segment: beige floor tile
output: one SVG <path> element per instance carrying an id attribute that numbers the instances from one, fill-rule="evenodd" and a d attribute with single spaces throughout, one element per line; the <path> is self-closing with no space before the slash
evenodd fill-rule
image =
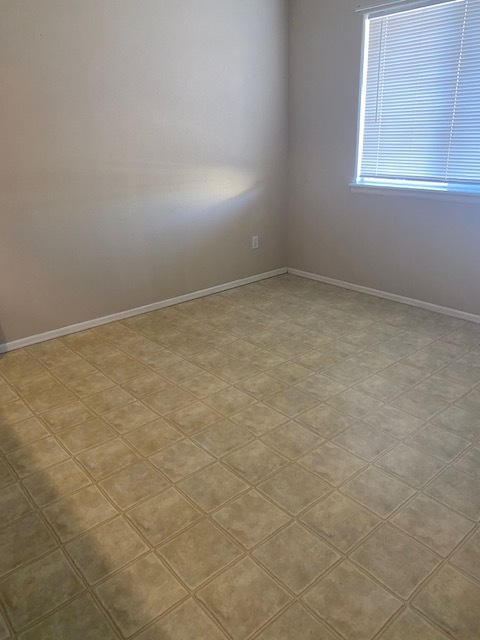
<path id="1" fill-rule="evenodd" d="M 78 454 L 77 458 L 88 472 L 97 480 L 139 460 L 140 456 L 137 454 L 120 439 L 115 439 L 101 445 Z"/>
<path id="2" fill-rule="evenodd" d="M 470 446 L 470 442 L 450 432 L 430 424 L 428 424 L 406 439 L 405 443 L 437 458 L 445 462 L 450 462 L 463 451 Z"/>
<path id="3" fill-rule="evenodd" d="M 333 356 L 317 350 L 313 350 L 294 358 L 294 362 L 310 369 L 315 372 L 322 372 L 332 366 L 341 362 L 339 359 Z"/>
<path id="4" fill-rule="evenodd" d="M 67 428 L 71 428 L 88 420 L 94 417 L 92 413 L 80 402 L 76 402 L 54 409 L 45 412 L 41 414 L 41 418 L 51 430 L 51 431 L 55 433 Z"/>
<path id="5" fill-rule="evenodd" d="M 105 373 L 116 382 L 121 384 L 144 375 L 146 375 L 151 372 L 145 365 L 137 361 L 128 361 L 111 368 L 105 369 Z"/>
<path id="6" fill-rule="evenodd" d="M 222 345 L 218 345 L 219 349 L 228 355 L 234 358 L 242 359 L 256 352 L 259 349 L 254 345 L 249 343 L 243 340 L 235 340 Z"/>
<path id="7" fill-rule="evenodd" d="M 235 424 L 229 420 L 221 420 L 210 427 L 193 438 L 199 444 L 207 451 L 217 457 L 220 457 L 245 444 L 252 439 L 252 435 L 248 432 Z"/>
<path id="8" fill-rule="evenodd" d="M 195 373 L 201 373 L 202 368 L 211 371 L 216 370 L 215 374 L 222 378 L 222 367 L 234 361 L 231 357 L 215 348 L 212 348 L 194 356 L 189 360 L 198 369 Z"/>
<path id="9" fill-rule="evenodd" d="M 420 391 L 437 396 L 449 403 L 454 402 L 469 391 L 469 387 L 460 384 L 442 377 L 439 375 L 433 375 L 415 387 Z"/>
<path id="10" fill-rule="evenodd" d="M 24 397 L 39 393 L 58 386 L 60 386 L 56 378 L 46 371 L 24 378 L 12 383 L 12 385 L 15 389 L 17 393 Z"/>
<path id="11" fill-rule="evenodd" d="M 164 379 L 170 383 L 178 384 L 198 374 L 202 373 L 202 368 L 191 362 L 183 360 L 161 370 L 161 374 Z"/>
<path id="12" fill-rule="evenodd" d="M 269 345 L 269 350 L 278 355 L 285 358 L 292 359 L 310 350 L 311 346 L 300 340 L 295 340 L 293 339 L 287 340 L 284 339 L 270 346 Z"/>
<path id="13" fill-rule="evenodd" d="M 410 387 L 413 386 L 418 385 L 428 377 L 428 374 L 421 370 L 417 367 L 408 365 L 404 362 L 398 362 L 382 370 L 380 376 L 393 382 L 399 385 Z"/>
<path id="14" fill-rule="evenodd" d="M 221 574 L 205 587 L 199 591 L 198 596 L 203 603 L 211 610 L 224 628 L 236 640 L 244 640 L 265 624 L 289 602 L 290 598 L 278 585 L 261 570 L 248 557 L 241 560 Z"/>
<path id="15" fill-rule="evenodd" d="M 180 384 L 180 387 L 200 399 L 204 398 L 225 389 L 230 385 L 218 377 L 207 372 L 200 373 L 201 374 L 191 378 Z"/>
<path id="16" fill-rule="evenodd" d="M 97 595 L 120 629 L 124 637 L 128 637 L 163 613 L 187 595 L 186 591 L 180 584 L 164 567 L 160 560 L 153 554 L 149 554 L 105 581 L 95 589 Z"/>
<path id="17" fill-rule="evenodd" d="M 271 377 L 268 373 L 261 373 L 242 381 L 237 384 L 238 388 L 246 392 L 258 400 L 262 400 L 273 394 L 287 389 L 287 385 Z"/>
<path id="18" fill-rule="evenodd" d="M 448 405 L 445 401 L 436 396 L 431 395 L 415 389 L 412 389 L 391 402 L 392 406 L 411 414 L 423 420 L 429 420 L 436 414 L 446 409 Z"/>
<path id="19" fill-rule="evenodd" d="M 260 485 L 260 489 L 281 506 L 293 515 L 297 515 L 303 510 L 327 493 L 331 489 L 328 485 L 314 475 L 295 464 L 291 464 Z"/>
<path id="20" fill-rule="evenodd" d="M 258 440 L 246 445 L 237 451 L 227 456 L 223 461 L 234 471 L 248 482 L 255 484 L 272 474 L 287 464 L 287 460 L 259 441 Z"/>
<path id="21" fill-rule="evenodd" d="M 292 421 L 264 435 L 261 439 L 268 445 L 273 447 L 281 453 L 289 458 L 294 459 L 321 443 L 323 439 L 308 429 L 295 422 Z"/>
<path id="22" fill-rule="evenodd" d="M 371 346 L 370 349 L 375 352 L 379 353 L 395 360 L 410 355 L 416 351 L 416 347 L 406 344 L 404 340 L 400 337 L 396 337 L 391 339 L 390 339 Z"/>
<path id="23" fill-rule="evenodd" d="M 314 582 L 318 577 L 339 560 L 340 556 L 323 542 L 296 522 L 282 530 L 260 546 L 252 555 L 293 592 L 298 595 Z"/>
<path id="24" fill-rule="evenodd" d="M 219 367 L 214 369 L 213 373 L 227 383 L 231 384 L 235 384 L 241 381 L 254 376 L 259 373 L 259 369 L 256 367 L 241 361 L 236 360 L 224 363 Z M 217 355 L 217 361 L 219 359 Z"/>
<path id="25" fill-rule="evenodd" d="M 76 454 L 86 449 L 103 443 L 114 438 L 117 434 L 103 422 L 98 419 L 92 419 L 78 426 L 63 431 L 58 434 L 57 438 L 66 448 L 71 454 Z"/>
<path id="26" fill-rule="evenodd" d="M 184 437 L 182 433 L 162 419 L 158 419 L 149 423 L 144 426 L 129 432 L 124 435 L 124 439 L 129 443 L 144 456 L 149 456 L 174 443 L 180 440 Z"/>
<path id="27" fill-rule="evenodd" d="M 255 352 L 244 357 L 243 360 L 244 362 L 257 368 L 262 371 L 266 371 L 285 362 L 286 360 L 280 356 L 276 355 L 269 351 L 265 350 L 259 350 Z"/>
<path id="28" fill-rule="evenodd" d="M 426 454 L 419 450 L 401 443 L 391 450 L 376 461 L 376 465 L 418 489 L 422 487 L 444 468 L 444 464 L 440 461 Z"/>
<path id="29" fill-rule="evenodd" d="M 470 366 L 461 361 L 461 359 L 448 365 L 439 372 L 444 377 L 461 384 L 472 387 L 480 381 L 480 370 L 476 367 Z"/>
<path id="30" fill-rule="evenodd" d="M 25 403 L 21 399 L 16 401 L 10 402 L 5 405 L 1 408 L 2 418 L 5 426 L 10 426 L 16 423 L 24 420 L 33 416 L 32 412 Z"/>
<path id="31" fill-rule="evenodd" d="M 33 411 L 40 412 L 68 404 L 76 399 L 75 395 L 65 387 L 59 386 L 28 397 L 26 398 L 26 402 Z"/>
<path id="32" fill-rule="evenodd" d="M 192 404 L 195 402 L 195 396 L 177 387 L 168 387 L 152 396 L 148 396 L 144 401 L 162 416 Z"/>
<path id="33" fill-rule="evenodd" d="M 155 623 L 148 629 L 138 636 L 138 640 L 159 640 L 159 638 L 164 638 L 170 640 L 208 640 L 225 640 L 227 638 L 219 628 L 194 600 L 190 598 L 178 607 Z"/>
<path id="34" fill-rule="evenodd" d="M 355 500 L 370 509 L 381 517 L 385 518 L 392 514 L 396 509 L 416 492 L 410 487 L 375 468 L 370 468 L 360 472 L 360 473 L 350 480 L 342 487 L 342 491 Z"/>
<path id="35" fill-rule="evenodd" d="M 173 482 L 177 482 L 208 465 L 214 461 L 214 458 L 189 440 L 182 440 L 154 454 L 150 459 L 153 464 Z"/>
<path id="36" fill-rule="evenodd" d="M 476 445 L 478 446 L 473 447 L 468 450 L 455 461 L 454 466 L 463 471 L 470 474 L 474 475 L 478 478 L 480 478 L 480 446 Z"/>
<path id="37" fill-rule="evenodd" d="M 205 511 L 210 512 L 241 493 L 249 487 L 236 476 L 219 464 L 216 463 L 210 467 L 197 473 L 182 481 L 178 486 L 185 493 L 198 505 Z"/>
<path id="38" fill-rule="evenodd" d="M 337 381 L 318 373 L 312 375 L 295 385 L 295 388 L 311 395 L 319 401 L 323 402 L 345 391 L 347 387 Z"/>
<path id="39" fill-rule="evenodd" d="M 14 382 L 24 377 L 31 376 L 35 374 L 40 374 L 45 372 L 45 367 L 39 362 L 35 360 L 27 358 L 24 362 L 19 362 L 18 364 L 7 366 L 3 369 L 3 374 L 6 380 L 10 382 Z"/>
<path id="40" fill-rule="evenodd" d="M 474 389 L 468 393 L 463 397 L 456 402 L 457 407 L 466 411 L 469 411 L 474 414 L 478 414 L 480 410 L 480 391 Z M 480 366 L 479 369 L 480 372 Z"/>
<path id="41" fill-rule="evenodd" d="M 342 341 L 336 340 L 330 342 L 326 344 L 321 347 L 321 351 L 325 354 L 332 356 L 341 360 L 349 358 L 357 352 L 360 349 L 354 345 L 349 344 Z"/>
<path id="42" fill-rule="evenodd" d="M 49 435 L 49 432 L 37 418 L 33 417 L 16 423 L 12 425 L 0 425 L 0 451 L 6 453 L 18 448 L 32 443 Z"/>
<path id="43" fill-rule="evenodd" d="M 434 419 L 434 424 L 468 440 L 473 441 L 480 437 L 480 424 L 478 420 L 478 412 L 467 411 L 455 406 L 451 406 Z"/>
<path id="44" fill-rule="evenodd" d="M 48 503 L 90 484 L 89 478 L 75 461 L 69 458 L 45 470 L 36 473 L 24 479 L 23 483 L 34 500 L 39 506 L 43 506 Z"/>
<path id="45" fill-rule="evenodd" d="M 351 548 L 370 533 L 380 522 L 378 518 L 339 493 L 335 492 L 314 506 L 301 516 L 302 521 L 331 544 L 344 553 L 348 552 Z"/>
<path id="46" fill-rule="evenodd" d="M 12 473 L 4 460 L 0 459 L 0 489 L 10 484 L 14 481 L 14 477 Z"/>
<path id="47" fill-rule="evenodd" d="M 158 418 L 158 415 L 139 401 L 135 401 L 106 413 L 101 417 L 119 433 L 124 434 L 143 426 Z"/>
<path id="48" fill-rule="evenodd" d="M 312 370 L 294 362 L 285 362 L 269 370 L 268 375 L 287 385 L 294 385 L 299 384 L 301 389 L 302 380 L 305 383 L 312 375 Z M 321 385 L 316 385 L 315 388 L 317 388 Z"/>
<path id="49" fill-rule="evenodd" d="M 370 640 L 401 607 L 401 602 L 378 585 L 348 562 L 344 562 L 337 567 L 308 591 L 304 598 L 307 604 L 344 637 L 350 640 Z"/>
<path id="50" fill-rule="evenodd" d="M 260 635 L 256 636 L 256 640 L 297 640 L 301 638 L 304 640 L 334 640 L 333 635 L 306 610 L 300 603 L 295 603 L 276 618 Z"/>
<path id="51" fill-rule="evenodd" d="M 433 620 L 447 631 L 448 635 L 458 640 L 477 640 L 480 627 L 480 609 L 478 605 L 480 598 L 480 586 L 467 578 L 449 565 L 443 567 L 428 583 L 415 598 L 413 602 L 414 606 Z"/>
<path id="52" fill-rule="evenodd" d="M 407 599 L 433 571 L 440 563 L 440 559 L 425 548 L 386 523 L 378 529 L 351 554 L 351 558 L 387 587 L 402 598 Z"/>
<path id="53" fill-rule="evenodd" d="M 441 632 L 435 628 L 419 615 L 410 609 L 405 609 L 400 615 L 388 628 L 380 637 L 380 640 L 446 640 L 446 636 Z"/>
<path id="54" fill-rule="evenodd" d="M 222 508 L 213 515 L 214 520 L 219 524 L 247 549 L 251 549 L 289 521 L 289 517 L 255 491 L 249 491 Z"/>
<path id="55" fill-rule="evenodd" d="M 28 445 L 19 448 L 7 455 L 7 458 L 18 475 L 22 478 L 32 473 L 43 469 L 55 463 L 65 459 L 69 456 L 54 438 L 50 436 Z"/>
<path id="56" fill-rule="evenodd" d="M 387 402 L 393 398 L 408 390 L 407 386 L 400 385 L 380 375 L 374 375 L 369 378 L 355 385 L 355 390 L 365 394 L 381 402 Z"/>
<path id="57" fill-rule="evenodd" d="M 84 398 L 114 386 L 115 384 L 111 379 L 102 373 L 96 372 L 85 377 L 79 378 L 67 383 L 67 387 L 79 397 Z"/>
<path id="58" fill-rule="evenodd" d="M 155 373 L 151 372 L 136 378 L 123 382 L 122 387 L 138 398 L 142 399 L 148 396 L 159 393 L 161 391 L 172 386 L 170 382 Z"/>
<path id="59" fill-rule="evenodd" d="M 148 547 L 140 537 L 121 516 L 106 523 L 66 545 L 66 550 L 82 573 L 89 584 L 93 584 L 105 578 L 141 555 L 148 551 Z"/>
<path id="60" fill-rule="evenodd" d="M 362 418 L 380 407 L 381 403 L 366 395 L 352 389 L 348 389 L 348 390 L 334 397 L 327 401 L 328 405 L 343 412 L 352 417 L 358 419 Z"/>
<path id="61" fill-rule="evenodd" d="M 246 428 L 256 436 L 260 436 L 268 432 L 287 421 L 287 417 L 283 415 L 274 409 L 260 402 L 258 402 L 232 415 L 231 419 L 238 424 Z"/>
<path id="62" fill-rule="evenodd" d="M 169 485 L 167 481 L 145 461 L 140 461 L 122 470 L 99 483 L 102 488 L 116 506 L 123 510 L 127 509 L 132 506 L 137 502 L 158 492 L 164 489 Z"/>
<path id="63" fill-rule="evenodd" d="M 477 528 L 474 534 L 465 541 L 457 551 L 453 555 L 450 560 L 451 563 L 479 581 L 480 581 L 480 529 Z"/>
<path id="64" fill-rule="evenodd" d="M 334 442 L 358 456 L 368 461 L 372 461 L 386 450 L 391 448 L 397 441 L 397 440 L 383 432 L 362 422 L 357 422 L 348 429 L 334 438 Z"/>
<path id="65" fill-rule="evenodd" d="M 231 387 L 225 389 L 207 397 L 205 401 L 212 409 L 226 416 L 228 416 L 240 410 L 253 403 L 253 399 L 249 396 L 238 389 Z"/>
<path id="66" fill-rule="evenodd" d="M 480 480 L 462 472 L 455 468 L 449 467 L 424 490 L 425 493 L 457 511 L 468 518 L 478 521 L 480 520 Z"/>
<path id="67" fill-rule="evenodd" d="M 170 488 L 158 495 L 153 497 L 131 509 L 127 514 L 132 521 L 143 535 L 153 546 L 157 546 L 169 538 L 178 533 L 202 517 L 201 513 L 195 508 L 174 488 Z"/>
<path id="68" fill-rule="evenodd" d="M 4 528 L 0 529 L 0 548 L 2 552 L 0 556 L 0 577 L 28 562 L 50 551 L 58 545 L 37 513 L 31 513 L 25 517 Z"/>
<path id="69" fill-rule="evenodd" d="M 19 636 L 20 640 L 63 640 L 68 637 L 68 640 L 94 640 L 98 638 L 105 640 L 114 640 L 116 636 L 103 614 L 93 600 L 91 594 L 84 594 L 64 606 Z"/>
<path id="70" fill-rule="evenodd" d="M 131 394 L 117 386 L 115 386 L 108 389 L 87 397 L 84 399 L 84 403 L 95 412 L 101 415 L 125 406 L 134 399 Z"/>
<path id="71" fill-rule="evenodd" d="M 102 370 L 121 364 L 130 360 L 130 358 L 127 354 L 112 346 L 108 350 L 99 352 L 94 351 L 88 355 L 89 361 L 95 366 Z"/>
<path id="72" fill-rule="evenodd" d="M 66 365 L 74 362 L 78 362 L 83 359 L 76 353 L 69 349 L 65 348 L 61 348 L 56 351 L 38 358 L 45 366 L 51 369 Z"/>
<path id="73" fill-rule="evenodd" d="M 397 438 L 405 438 L 419 428 L 425 422 L 413 416 L 388 405 L 385 405 L 365 418 L 365 422 L 388 433 Z"/>
<path id="74" fill-rule="evenodd" d="M 95 486 L 89 486 L 48 506 L 44 508 L 43 513 L 63 543 L 83 533 L 117 514 L 117 511 L 100 492 Z"/>
<path id="75" fill-rule="evenodd" d="M 404 358 L 404 363 L 418 368 L 428 373 L 434 373 L 451 361 L 452 360 L 448 356 L 427 351 L 428 346 L 424 349 L 416 352 Z"/>
<path id="76" fill-rule="evenodd" d="M 293 418 L 306 411 L 313 408 L 318 402 L 315 398 L 295 388 L 289 388 L 272 396 L 267 399 L 267 404 L 271 406 L 275 409 L 287 415 L 288 417 Z"/>
<path id="77" fill-rule="evenodd" d="M 366 466 L 366 462 L 360 458 L 329 442 L 327 442 L 309 453 L 298 461 L 302 466 L 316 474 L 333 486 L 337 486 L 346 480 L 361 469 Z"/>
<path id="78" fill-rule="evenodd" d="M 208 519 L 204 519 L 182 533 L 171 541 L 160 547 L 157 551 L 189 588 L 193 590 L 237 559 L 244 552 L 235 544 Z"/>
<path id="79" fill-rule="evenodd" d="M 354 422 L 353 418 L 342 413 L 333 408 L 323 404 L 321 404 L 314 408 L 304 413 L 296 419 L 306 425 L 325 438 L 329 438 L 344 430 Z"/>
<path id="80" fill-rule="evenodd" d="M 73 571 L 61 551 L 57 550 L 27 566 L 14 572 L 0 582 L 0 594 L 8 616 L 15 630 L 19 629 L 45 615 L 85 589 Z"/>
<path id="81" fill-rule="evenodd" d="M 390 521 L 399 528 L 435 551 L 443 557 L 447 557 L 473 527 L 473 523 L 447 508 L 422 495 L 418 495 L 414 500 L 404 507 Z"/>
<path id="82" fill-rule="evenodd" d="M 351 386 L 371 376 L 371 369 L 363 364 L 359 363 L 354 363 L 350 361 L 344 361 L 331 367 L 324 371 L 324 375 L 329 377 L 344 385 Z"/>
<path id="83" fill-rule="evenodd" d="M 169 414 L 167 419 L 177 425 L 186 435 L 192 435 L 206 428 L 215 422 L 219 420 L 222 416 L 208 407 L 203 403 L 197 402 L 187 407 Z"/>

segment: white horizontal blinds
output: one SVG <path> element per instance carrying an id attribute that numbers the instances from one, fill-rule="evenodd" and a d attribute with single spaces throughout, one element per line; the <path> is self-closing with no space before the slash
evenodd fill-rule
<path id="1" fill-rule="evenodd" d="M 447 168 L 447 179 L 453 181 L 463 181 L 480 183 L 480 0 L 468 0 L 466 9 L 464 30 L 462 34 L 461 56 L 459 64 L 458 78 L 452 127 L 450 151 Z"/>
<path id="2" fill-rule="evenodd" d="M 400 10 L 366 19 L 366 82 L 362 109 L 363 125 L 360 143 L 359 178 L 396 179 L 423 182 L 480 181 L 480 0 L 455 0 L 420 8 Z"/>

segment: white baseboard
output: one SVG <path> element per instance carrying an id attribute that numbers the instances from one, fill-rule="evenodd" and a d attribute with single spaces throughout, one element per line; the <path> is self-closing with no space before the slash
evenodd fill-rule
<path id="1" fill-rule="evenodd" d="M 125 319 L 188 301 L 207 296 L 241 286 L 249 284 L 287 273 L 287 268 L 285 267 L 211 287 L 206 289 L 200 290 L 173 298 L 106 316 L 90 320 L 10 342 L 4 344 L 0 344 L 0 354 L 74 333 L 109 323 Z"/>
<path id="2" fill-rule="evenodd" d="M 292 268 L 285 267 L 193 292 L 173 298 L 72 325 L 3 344 L 0 344 L 0 354 L 81 331 L 146 313 L 224 291 L 287 273 L 342 288 L 378 297 L 438 313 L 480 324 L 480 315 L 470 313 L 437 305 L 395 294 L 347 282 Z"/>
<path id="3" fill-rule="evenodd" d="M 465 320 L 476 323 L 480 323 L 480 315 L 470 313 L 437 305 L 430 303 L 387 292 L 382 291 L 367 287 L 307 272 L 292 268 L 288 268 L 288 273 L 338 287 L 378 297 L 419 308 Z"/>

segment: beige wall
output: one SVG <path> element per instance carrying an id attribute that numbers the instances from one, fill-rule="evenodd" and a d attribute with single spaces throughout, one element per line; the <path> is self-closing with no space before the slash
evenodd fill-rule
<path id="1" fill-rule="evenodd" d="M 286 63 L 286 2 L 280 0 L 0 0 L 0 330 L 7 342 L 284 266 L 286 262 L 285 223 L 287 74 Z M 260 250 L 251 252 L 251 235 L 260 235 Z"/>
<path id="2" fill-rule="evenodd" d="M 448 307 L 480 314 L 480 201 L 475 204 L 397 196 L 352 194 L 348 186 L 354 175 L 362 17 L 354 12 L 359 0 L 291 0 L 290 61 L 290 181 L 289 266 L 321 275 L 394 293 Z"/>

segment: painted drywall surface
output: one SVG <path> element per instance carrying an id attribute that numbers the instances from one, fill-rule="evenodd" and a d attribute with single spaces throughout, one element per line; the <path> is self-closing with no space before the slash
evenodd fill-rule
<path id="1" fill-rule="evenodd" d="M 286 245 L 287 9 L 284 0 L 49 0 L 1 0 L 0 9 L 0 326 L 5 342 L 151 303 L 286 265 Z M 260 250 L 251 252 L 251 235 L 260 236 Z"/>
<path id="2" fill-rule="evenodd" d="M 333 278 L 473 313 L 480 314 L 480 204 L 392 195 L 370 195 L 351 193 L 348 184 L 354 178 L 362 23 L 362 17 L 355 12 L 358 0 L 292 0 L 290 30 L 290 128 L 289 141 L 290 159 L 289 266 Z"/>

